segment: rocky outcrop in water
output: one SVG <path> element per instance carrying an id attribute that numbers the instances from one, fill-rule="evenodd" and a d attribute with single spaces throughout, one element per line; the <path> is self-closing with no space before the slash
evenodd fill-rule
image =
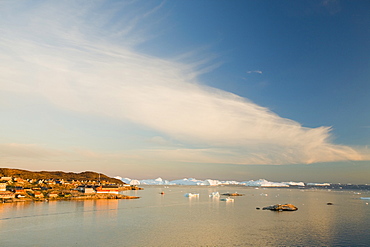
<path id="1" fill-rule="evenodd" d="M 277 204 L 275 205 L 268 206 L 263 208 L 263 210 L 280 211 L 295 211 L 299 209 L 295 206 L 291 204 Z"/>
<path id="2" fill-rule="evenodd" d="M 241 194 L 234 192 L 236 193 L 224 193 L 221 195 L 228 196 L 243 196 L 243 194 Z"/>

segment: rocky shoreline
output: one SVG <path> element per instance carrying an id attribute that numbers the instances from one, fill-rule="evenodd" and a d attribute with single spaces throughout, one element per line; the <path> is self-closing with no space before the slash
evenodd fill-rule
<path id="1" fill-rule="evenodd" d="M 63 201 L 70 200 L 103 200 L 125 199 L 139 199 L 140 197 L 135 196 L 131 196 L 119 194 L 94 194 L 92 195 L 81 195 L 66 197 L 45 198 L 37 198 L 31 197 L 19 198 L 15 198 L 3 199 L 2 203 L 11 203 L 28 202 L 32 202 L 51 201 L 56 201 L 65 200 Z"/>
<path id="2" fill-rule="evenodd" d="M 140 197 L 134 196 L 122 195 L 120 191 L 135 190 L 140 190 L 144 189 L 134 185 L 129 185 L 117 179 L 111 178 L 103 174 L 94 172 L 84 172 L 78 173 L 68 172 L 68 173 L 59 171 L 53 172 L 33 172 L 24 170 L 4 168 L 0 168 L 0 203 L 32 202 L 47 201 L 70 200 L 89 200 L 112 199 L 137 199 Z"/>

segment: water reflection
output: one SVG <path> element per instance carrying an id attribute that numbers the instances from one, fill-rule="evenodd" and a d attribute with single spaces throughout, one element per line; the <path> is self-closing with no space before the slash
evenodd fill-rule
<path id="1" fill-rule="evenodd" d="M 370 227 L 370 208 L 360 200 L 353 199 L 354 194 L 331 191 L 306 191 L 283 189 L 279 190 L 275 189 L 256 190 L 249 188 L 237 188 L 244 196 L 234 197 L 234 203 L 223 202 L 208 195 L 216 191 L 223 193 L 229 188 L 213 187 L 170 187 L 170 188 L 156 187 L 146 187 L 144 191 L 132 191 L 124 193 L 140 196 L 140 200 L 93 200 L 45 202 L 37 203 L 0 205 L 1 217 L 9 219 L 0 221 L 0 246 L 47 246 L 52 241 L 55 245 L 76 246 L 225 246 L 307 246 L 337 245 L 342 246 L 362 246 L 370 236 L 367 231 Z M 278 203 L 291 203 L 299 208 L 298 211 L 280 213 L 255 209 Z M 198 198 L 187 198 L 183 195 L 190 191 L 200 194 Z M 29 245 L 24 239 L 38 239 L 33 245 Z M 60 240 L 56 240 L 51 236 L 59 236 Z M 327 202 L 333 203 L 330 207 Z M 161 195 L 162 190 L 165 194 Z"/>

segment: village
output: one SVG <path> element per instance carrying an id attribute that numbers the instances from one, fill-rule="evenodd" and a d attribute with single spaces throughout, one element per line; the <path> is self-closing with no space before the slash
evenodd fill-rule
<path id="1" fill-rule="evenodd" d="M 103 180 L 74 180 L 52 179 L 23 179 L 19 177 L 0 177 L 0 202 L 6 203 L 11 202 L 43 201 L 54 200 L 73 200 L 96 199 L 135 199 L 139 197 L 123 195 L 118 192 L 128 190 L 139 190 L 143 189 L 134 185 L 118 184 Z"/>

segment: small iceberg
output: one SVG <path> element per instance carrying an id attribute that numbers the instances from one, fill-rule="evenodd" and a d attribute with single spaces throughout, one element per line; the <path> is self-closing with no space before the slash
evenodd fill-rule
<path id="1" fill-rule="evenodd" d="M 219 192 L 213 192 L 208 196 L 211 197 L 220 197 L 220 196 Z"/>
<path id="2" fill-rule="evenodd" d="M 233 202 L 234 202 L 234 199 L 233 199 L 229 197 L 225 198 L 221 198 L 220 201 Z"/>
<path id="3" fill-rule="evenodd" d="M 183 196 L 188 197 L 199 197 L 199 194 L 189 193 L 187 193 Z"/>
<path id="4" fill-rule="evenodd" d="M 370 197 L 360 197 L 360 199 L 365 200 L 370 200 Z"/>

